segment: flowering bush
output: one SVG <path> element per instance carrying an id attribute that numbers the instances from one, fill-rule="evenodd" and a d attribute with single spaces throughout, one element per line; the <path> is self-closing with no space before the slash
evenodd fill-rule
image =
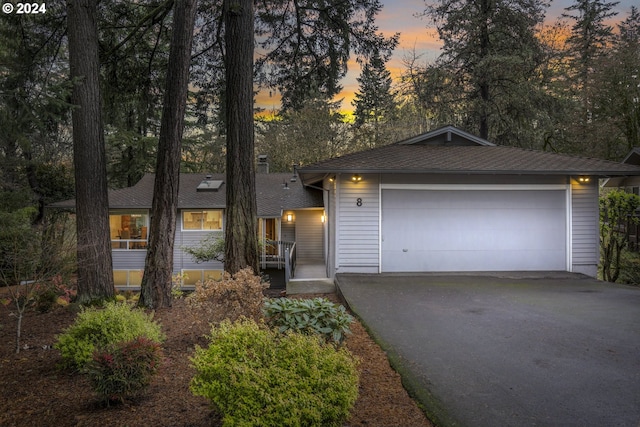
<path id="1" fill-rule="evenodd" d="M 257 319 L 261 317 L 261 310 L 264 298 L 263 291 L 269 285 L 262 282 L 260 277 L 255 275 L 251 268 L 245 268 L 232 276 L 226 271 L 220 281 L 210 280 L 203 282 L 198 282 L 193 293 L 187 297 L 187 302 L 199 319 L 212 323 L 219 322 L 226 318 L 234 320 L 244 316 Z"/>
<path id="2" fill-rule="evenodd" d="M 102 350 L 94 352 L 92 360 L 87 365 L 85 370 L 89 377 L 93 389 L 105 402 L 118 401 L 122 402 L 127 398 L 132 397 L 147 387 L 158 370 L 162 359 L 162 352 L 159 344 L 144 337 L 138 337 L 136 339 L 111 345 Z"/>

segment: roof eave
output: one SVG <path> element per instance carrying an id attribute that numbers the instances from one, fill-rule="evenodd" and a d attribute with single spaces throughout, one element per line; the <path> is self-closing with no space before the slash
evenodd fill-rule
<path id="1" fill-rule="evenodd" d="M 582 170 L 452 170 L 430 169 L 376 169 L 354 168 L 346 169 L 320 169 L 306 170 L 302 169 L 298 171 L 305 185 L 312 183 L 312 180 L 332 174 L 347 174 L 351 173 L 368 174 L 440 174 L 451 175 L 455 174 L 472 175 L 578 175 L 585 175 L 606 177 L 619 176 L 640 176 L 640 169 L 636 171 L 589 170 L 588 169 Z M 310 175 L 307 179 L 303 175 Z"/>

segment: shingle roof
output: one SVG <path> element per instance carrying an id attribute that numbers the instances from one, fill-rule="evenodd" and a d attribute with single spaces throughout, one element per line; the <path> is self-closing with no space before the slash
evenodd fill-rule
<path id="1" fill-rule="evenodd" d="M 280 216 L 283 210 L 288 210 L 323 207 L 321 191 L 304 187 L 300 180 L 291 183 L 291 173 L 276 173 L 272 174 L 256 174 L 257 216 L 262 217 L 275 217 Z M 199 184 L 206 178 L 208 174 L 181 174 L 178 205 L 178 209 L 205 209 L 224 208 L 226 204 L 226 184 L 222 184 L 218 191 L 195 191 Z M 146 174 L 138 183 L 131 187 L 109 191 L 109 209 L 150 209 L 152 205 L 153 190 L 155 174 Z M 69 200 L 63 202 L 55 203 L 50 206 L 61 208 L 71 208 L 75 206 L 75 200 Z M 226 180 L 225 174 L 210 174 L 212 180 Z"/>
<path id="2" fill-rule="evenodd" d="M 575 175 L 616 176 L 640 175 L 640 166 L 604 160 L 502 146 L 457 146 L 397 143 L 323 161 L 301 168 L 299 172 L 305 183 L 312 182 L 324 173 L 419 173 L 452 174 L 460 173 L 471 174 L 521 174 L 544 175 Z"/>

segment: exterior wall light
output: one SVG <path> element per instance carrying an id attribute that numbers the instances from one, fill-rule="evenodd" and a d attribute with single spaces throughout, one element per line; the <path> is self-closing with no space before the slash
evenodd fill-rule
<path id="1" fill-rule="evenodd" d="M 358 174 L 354 174 L 351 179 L 353 181 L 351 182 L 357 183 L 361 181 L 362 181 L 362 176 Z"/>
<path id="2" fill-rule="evenodd" d="M 323 215 L 321 215 L 321 222 L 324 223 L 326 222 L 326 217 L 323 213 Z"/>
<path id="3" fill-rule="evenodd" d="M 578 179 L 578 180 L 581 184 L 585 184 L 590 182 L 590 177 L 588 176 L 580 176 Z"/>
<path id="4" fill-rule="evenodd" d="M 293 215 L 290 213 L 289 212 L 286 216 L 287 222 L 292 222 L 293 218 Z"/>

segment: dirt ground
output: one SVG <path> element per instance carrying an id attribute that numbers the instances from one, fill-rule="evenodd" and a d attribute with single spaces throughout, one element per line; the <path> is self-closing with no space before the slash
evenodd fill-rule
<path id="1" fill-rule="evenodd" d="M 73 321 L 75 315 L 70 309 L 59 307 L 46 314 L 28 312 L 23 322 L 22 350 L 15 354 L 15 337 L 16 319 L 12 314 L 11 306 L 0 306 L 0 427 L 15 426 L 173 426 L 192 427 L 220 425 L 219 419 L 204 398 L 193 396 L 189 390 L 189 381 L 194 373 L 188 361 L 196 345 L 206 346 L 207 342 L 203 337 L 208 331 L 208 326 L 194 323 L 187 314 L 185 300 L 175 300 L 172 308 L 156 311 L 155 318 L 161 325 L 168 339 L 163 344 L 165 362 L 159 374 L 145 393 L 134 401 L 108 407 L 99 404 L 84 376 L 59 370 L 60 356 L 58 351 L 51 348 L 57 335 Z M 427 427 L 432 425 L 403 387 L 399 376 L 390 366 L 385 354 L 357 320 L 352 326 L 353 334 L 346 339 L 348 349 L 360 358 L 360 380 L 359 397 L 346 424 L 348 426 L 400 426 Z M 335 295 L 326 295 L 334 301 L 338 301 Z"/>

